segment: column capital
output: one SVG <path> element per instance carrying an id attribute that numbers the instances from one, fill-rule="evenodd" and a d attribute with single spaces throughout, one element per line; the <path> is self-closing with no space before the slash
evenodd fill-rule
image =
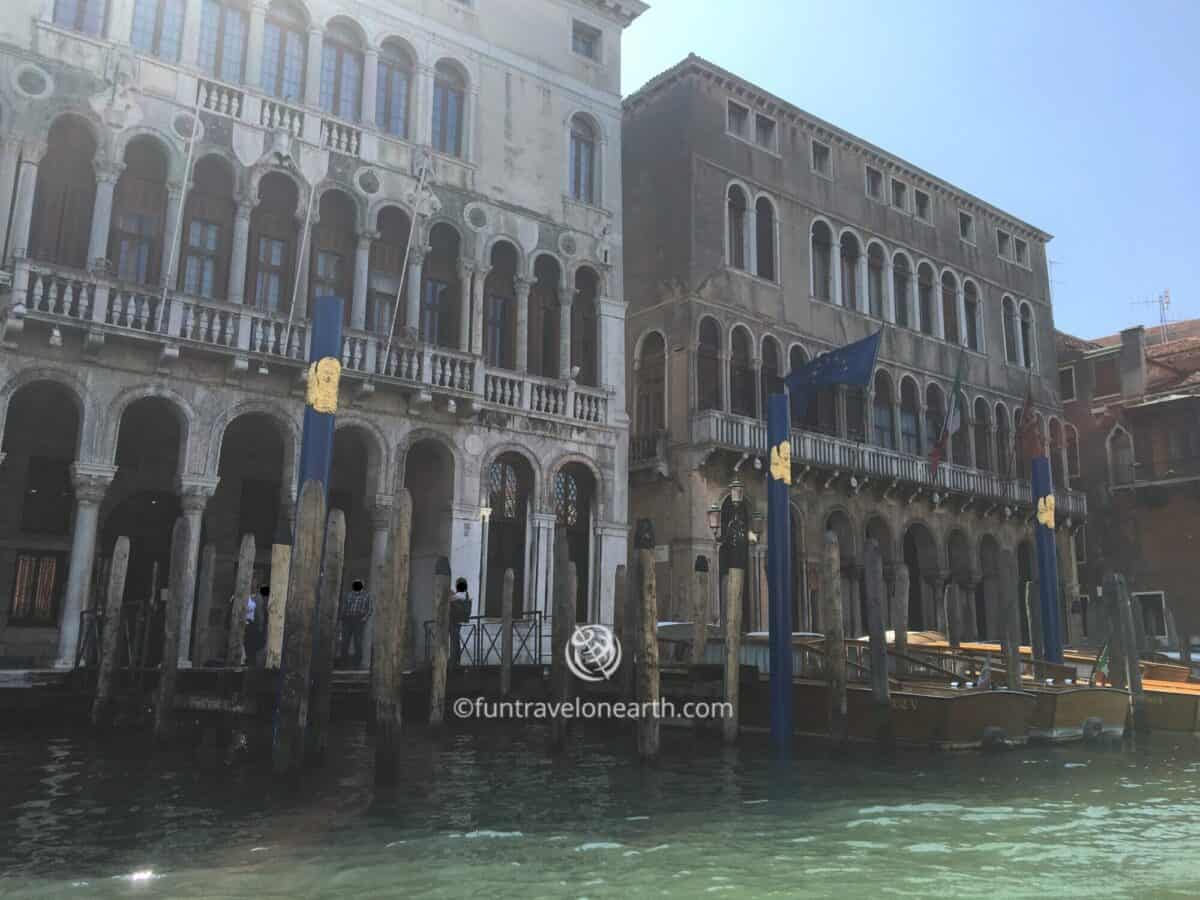
<path id="1" fill-rule="evenodd" d="M 324 29 L 318 24 L 311 24 L 308 28 L 308 32 L 310 36 L 320 36 L 323 40 L 323 33 Z"/>
<path id="2" fill-rule="evenodd" d="M 104 183 L 115 184 L 119 179 L 126 167 L 123 162 L 109 161 L 99 161 L 94 164 L 95 175 L 97 183 Z"/>
<path id="3" fill-rule="evenodd" d="M 248 223 L 252 216 L 254 210 L 258 204 L 257 199 L 241 198 L 236 200 L 235 220 L 243 220 Z"/>
<path id="4" fill-rule="evenodd" d="M 376 530 L 386 529 L 390 527 L 392 521 L 393 507 L 393 497 L 389 494 L 376 494 L 371 503 L 369 510 L 372 527 Z"/>
<path id="5" fill-rule="evenodd" d="M 219 482 L 218 477 L 191 476 L 184 478 L 180 478 L 178 487 L 183 513 L 200 513 L 204 511 L 209 500 L 215 492 Z"/>
<path id="6" fill-rule="evenodd" d="M 458 269 L 460 275 L 468 276 L 477 271 L 478 267 L 476 263 L 468 259 L 459 258 Z"/>
<path id="7" fill-rule="evenodd" d="M 357 233 L 358 245 L 359 251 L 369 250 L 372 243 L 381 237 L 380 233 L 376 231 L 367 230 Z"/>
<path id="8" fill-rule="evenodd" d="M 48 145 L 47 141 L 38 139 L 27 139 L 19 142 L 22 152 L 22 163 L 34 165 L 38 165 L 48 151 Z"/>
<path id="9" fill-rule="evenodd" d="M 530 278 L 520 275 L 518 275 L 513 278 L 514 289 L 518 296 L 528 296 L 534 282 Z"/>
<path id="10" fill-rule="evenodd" d="M 71 465 L 71 478 L 77 502 L 85 504 L 99 504 L 103 499 L 117 472 L 117 466 L 100 463 L 90 463 L 78 461 Z"/>

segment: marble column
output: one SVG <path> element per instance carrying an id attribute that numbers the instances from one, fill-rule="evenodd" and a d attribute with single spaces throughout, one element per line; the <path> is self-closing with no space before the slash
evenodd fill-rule
<path id="1" fill-rule="evenodd" d="M 965 300 L 965 294 L 961 281 L 956 285 L 956 308 L 957 314 L 959 335 L 958 336 L 960 345 L 964 346 L 968 346 L 967 333 L 967 326 Z"/>
<path id="2" fill-rule="evenodd" d="M 480 582 L 482 557 L 482 516 L 479 507 L 455 505 L 452 511 L 452 525 L 449 560 L 452 568 L 452 580 L 456 582 L 459 577 L 466 579 L 473 606 L 478 603 L 482 595 L 482 586 Z M 473 608 L 472 615 L 481 614 L 481 610 Z"/>
<path id="3" fill-rule="evenodd" d="M 199 51 L 203 0 L 186 0 L 186 9 L 182 36 L 181 63 L 185 68 L 199 68 Z"/>
<path id="4" fill-rule="evenodd" d="M 477 356 L 483 356 L 483 328 L 486 278 L 491 268 L 484 266 L 480 266 L 475 270 L 473 286 L 472 319 L 471 352 Z"/>
<path id="5" fill-rule="evenodd" d="M 571 357 L 572 345 L 572 305 L 575 292 L 572 288 L 560 291 L 559 322 L 559 349 L 560 377 L 564 380 L 569 379 L 573 363 Z"/>
<path id="6" fill-rule="evenodd" d="M 250 225 L 254 204 L 244 200 L 239 202 L 236 210 L 231 250 L 231 256 L 227 294 L 228 302 L 240 304 L 244 302 L 245 296 L 246 275 L 250 236 Z"/>
<path id="7" fill-rule="evenodd" d="M 721 402 L 721 410 L 728 413 L 731 409 L 731 397 L 730 358 L 728 354 L 718 354 L 718 367 L 720 376 Z"/>
<path id="8" fill-rule="evenodd" d="M 518 275 L 514 280 L 514 285 L 516 305 L 515 333 L 515 370 L 525 374 L 528 370 L 528 347 L 529 299 L 532 283 L 530 279 Z"/>
<path id="9" fill-rule="evenodd" d="M 931 307 L 933 318 L 933 335 L 939 339 L 944 340 L 946 335 L 945 329 L 944 302 L 942 294 L 942 286 L 940 280 L 935 280 L 931 290 Z"/>
<path id="10" fill-rule="evenodd" d="M 362 83 L 361 115 L 360 122 L 373 126 L 376 122 L 378 73 L 379 73 L 379 49 L 372 47 L 367 49 L 364 55 L 364 71 Z"/>
<path id="11" fill-rule="evenodd" d="M 247 47 L 246 54 L 245 81 L 247 85 L 258 88 L 262 86 L 262 63 L 265 21 L 268 4 L 265 0 L 253 0 L 250 7 Z"/>
<path id="12" fill-rule="evenodd" d="M 540 611 L 546 616 L 552 615 L 553 607 L 552 587 L 554 583 L 553 556 L 556 516 L 552 513 L 533 513 L 533 530 L 536 534 L 535 541 L 536 558 L 533 560 L 532 571 L 526 573 L 526 602 L 523 609 Z"/>
<path id="13" fill-rule="evenodd" d="M 176 275 L 179 259 L 179 244 L 181 236 L 178 231 L 181 225 L 179 216 L 185 193 L 185 189 L 176 184 L 168 184 L 163 227 L 163 238 L 161 264 L 161 282 L 170 290 L 174 290 L 178 282 Z"/>
<path id="14" fill-rule="evenodd" d="M 188 522 L 190 539 L 187 562 L 184 571 L 194 575 L 198 572 L 203 513 L 217 486 L 218 479 L 195 477 L 181 480 L 179 489 L 182 514 Z M 191 584 L 185 585 L 185 594 L 180 611 L 178 665 L 184 669 L 192 665 L 191 642 L 196 595 L 196 584 L 194 580 Z"/>
<path id="15" fill-rule="evenodd" d="M 106 268 L 108 257 L 108 242 L 114 203 L 115 187 L 125 167 L 124 163 L 97 164 L 97 183 L 92 218 L 87 262 L 90 268 Z"/>
<path id="16" fill-rule="evenodd" d="M 23 157 L 18 165 L 15 202 L 9 239 L 12 258 L 20 258 L 29 256 L 32 219 L 38 172 L 38 156 L 32 155 L 35 149 L 26 145 Z"/>
<path id="17" fill-rule="evenodd" d="M 411 341 L 421 341 L 420 324 L 421 298 L 424 258 L 430 251 L 431 247 L 413 243 L 408 264 L 405 317 L 405 332 Z"/>
<path id="18" fill-rule="evenodd" d="M 840 240 L 835 233 L 833 237 L 833 242 L 829 256 L 832 270 L 832 294 L 831 301 L 834 305 L 843 306 L 842 285 L 842 265 Z"/>
<path id="19" fill-rule="evenodd" d="M 304 103 L 311 108 L 320 108 L 321 92 L 321 79 L 323 52 L 323 30 L 318 26 L 309 26 L 308 35 L 307 60 L 304 93 Z"/>
<path id="20" fill-rule="evenodd" d="M 472 276 L 474 265 L 468 260 L 460 259 L 458 271 L 460 290 L 459 333 L 458 346 L 459 350 L 465 353 L 469 352 L 471 347 L 471 334 L 472 320 L 471 316 Z"/>
<path id="21" fill-rule="evenodd" d="M 892 259 L 885 255 L 883 273 L 884 285 L 884 319 L 890 323 L 896 323 L 896 307 L 897 299 L 895 295 L 894 270 Z"/>
<path id="22" fill-rule="evenodd" d="M 367 300 L 370 276 L 370 253 L 372 245 L 379 235 L 373 232 L 363 232 L 358 235 L 355 259 L 355 267 L 350 319 L 351 328 L 361 330 L 365 329 Z"/>
<path id="23" fill-rule="evenodd" d="M 74 667 L 76 652 L 80 636 L 80 616 L 87 602 L 91 584 L 100 507 L 108 488 L 116 474 L 116 466 L 99 463 L 76 462 L 70 467 L 75 497 L 71 553 L 59 625 L 59 638 L 56 668 L 69 669 Z"/>
<path id="24" fill-rule="evenodd" d="M 909 272 L 910 276 L 908 280 L 908 293 L 909 327 L 914 330 L 920 331 L 922 327 L 918 290 L 919 292 L 917 271 L 915 269 Z"/>

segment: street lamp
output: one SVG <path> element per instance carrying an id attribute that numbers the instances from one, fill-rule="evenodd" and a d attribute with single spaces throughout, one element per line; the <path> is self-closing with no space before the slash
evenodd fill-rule
<path id="1" fill-rule="evenodd" d="M 708 526 L 718 544 L 725 546 L 744 547 L 747 541 L 755 542 L 757 536 L 748 530 L 744 508 L 744 483 L 736 479 L 729 484 L 729 496 L 733 507 L 732 514 L 726 528 L 722 529 L 722 510 L 720 505 L 713 503 L 708 509 L 706 518 Z"/>

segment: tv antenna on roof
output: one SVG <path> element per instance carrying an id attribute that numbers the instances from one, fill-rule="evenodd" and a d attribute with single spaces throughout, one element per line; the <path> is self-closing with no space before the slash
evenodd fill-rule
<path id="1" fill-rule="evenodd" d="M 1156 299 L 1144 301 L 1135 301 L 1133 305 L 1156 305 L 1159 309 L 1160 331 L 1160 344 L 1165 344 L 1169 339 L 1169 323 L 1168 313 L 1171 301 L 1169 289 L 1165 289 Z"/>

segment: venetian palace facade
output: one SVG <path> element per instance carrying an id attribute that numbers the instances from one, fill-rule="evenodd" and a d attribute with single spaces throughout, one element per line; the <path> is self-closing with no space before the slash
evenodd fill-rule
<path id="1" fill-rule="evenodd" d="M 395 493 L 406 485 L 414 496 L 412 635 L 430 618 L 432 573 L 439 557 L 466 579 L 478 613 L 497 610 L 503 570 L 514 568 L 521 609 L 546 609 L 555 524 L 564 525 L 579 572 L 579 618 L 611 622 L 615 571 L 626 559 L 628 498 L 620 147 L 620 41 L 623 28 L 645 8 L 636 0 L 6 0 L 0 28 L 0 243 L 3 253 L 0 377 L 0 658 L 71 664 L 80 628 L 118 534 L 133 541 L 127 603 L 164 584 L 171 523 L 182 514 L 201 526 L 191 552 L 214 571 L 214 589 L 184 614 L 193 636 L 180 653 L 198 665 L 215 655 L 240 534 L 255 533 L 263 568 L 294 510 L 309 299 L 331 293 L 344 300 L 343 374 L 330 496 L 348 515 L 347 578 L 366 577 L 383 549 Z"/>
<path id="2" fill-rule="evenodd" d="M 706 518 L 716 504 L 727 535 L 732 517 L 741 516 L 750 534 L 765 535 L 765 399 L 788 370 L 823 352 L 885 328 L 874 379 L 867 389 L 826 389 L 813 396 L 804 419 L 793 422 L 793 620 L 799 630 L 821 630 L 817 614 L 823 532 L 835 531 L 842 550 L 843 597 L 860 597 L 862 550 L 868 537 L 879 540 L 889 578 L 901 564 L 910 570 L 910 628 L 945 628 L 949 609 L 961 610 L 966 634 L 999 635 L 998 565 L 1011 550 L 1022 582 L 1036 581 L 1029 483 L 1014 466 L 1013 435 L 1029 390 L 1037 426 L 1050 443 L 1056 484 L 1059 559 L 1071 560 L 1072 533 L 1086 516 L 1086 497 L 1068 489 L 1045 246 L 1050 236 L 952 185 L 692 55 L 626 99 L 624 125 L 627 330 L 632 415 L 631 518 L 651 518 L 656 530 L 660 604 L 668 616 L 687 617 L 692 571 L 707 565 L 714 576 L 736 563 L 748 569 L 742 620 L 751 631 L 766 629 L 765 542 L 719 546 Z M 947 461 L 934 478 L 928 455 L 946 417 L 961 358 L 961 427 L 949 440 Z M 1063 604 L 1076 595 L 1073 564 L 1059 567 Z M 847 628 L 865 634 L 861 604 L 847 602 Z M 734 510 L 729 487 L 735 478 L 745 483 L 745 506 Z M 722 577 L 711 577 L 713 618 Z"/>

